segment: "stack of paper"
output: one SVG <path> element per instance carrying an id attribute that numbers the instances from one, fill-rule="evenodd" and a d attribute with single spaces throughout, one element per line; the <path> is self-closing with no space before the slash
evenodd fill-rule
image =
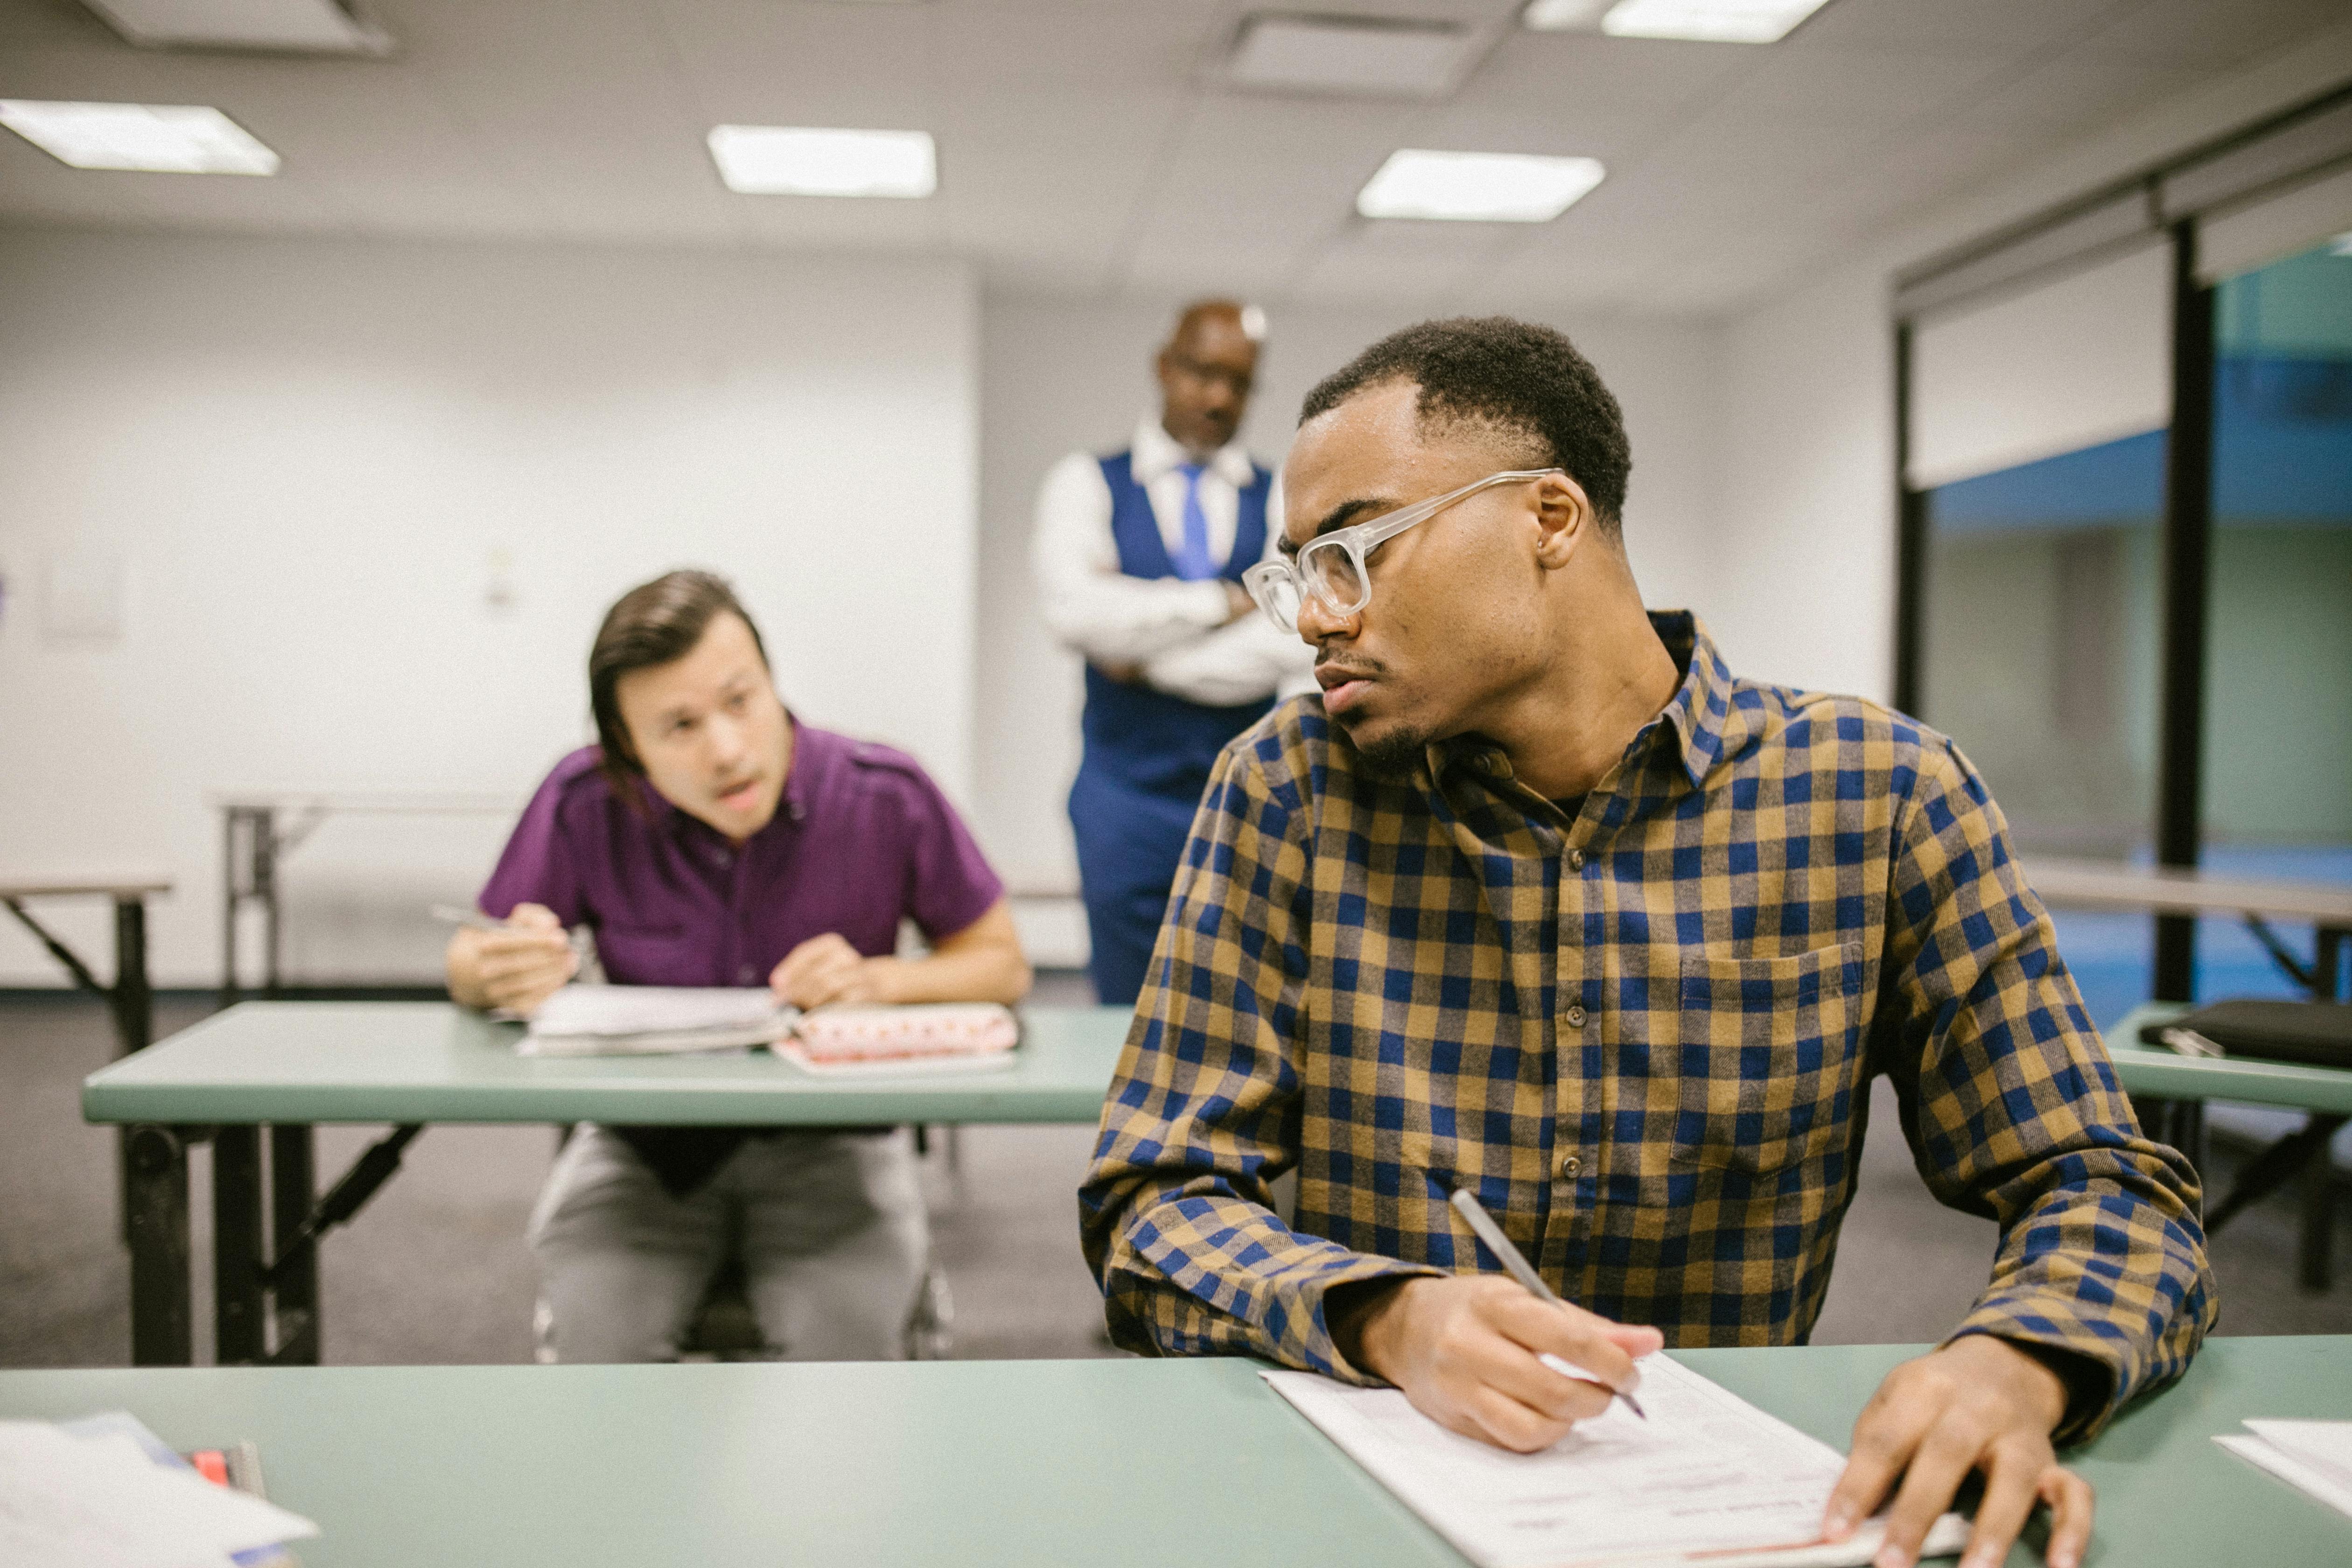
<path id="1" fill-rule="evenodd" d="M 583 984 L 563 986 L 540 1006 L 520 1047 L 522 1055 L 580 1056 L 668 1053 L 736 1049 L 773 1043 L 787 1032 L 795 1015 L 767 989 L 664 987 Z"/>
<path id="2" fill-rule="evenodd" d="M 319 1535 L 316 1524 L 251 1495 L 215 1485 L 184 1468 L 159 1466 L 141 1440 L 143 1430 L 120 1416 L 86 1435 L 38 1422 L 0 1421 L 0 1563 L 75 1564 L 79 1568 L 232 1568 L 293 1540 Z"/>
<path id="3" fill-rule="evenodd" d="M 2249 1419 L 2243 1423 L 2250 1434 L 2217 1435 L 2214 1441 L 2347 1515 L 2352 1515 L 2352 1422 L 2280 1419 Z"/>
<path id="4" fill-rule="evenodd" d="M 1709 1568 L 1830 1568 L 1869 1563 L 1883 1541 L 1883 1522 L 1867 1521 L 1845 1542 L 1822 1543 L 1820 1522 L 1845 1460 L 1832 1449 L 1658 1352 L 1639 1362 L 1645 1422 L 1617 1403 L 1541 1453 L 1521 1456 L 1452 1433 L 1422 1415 L 1395 1389 L 1359 1389 L 1303 1372 L 1266 1372 L 1266 1381 L 1349 1455 L 1480 1568 L 1572 1568 L 1702 1562 Z M 1931 1529 L 1921 1556 L 1951 1555 L 1966 1542 L 1967 1521 L 1947 1513 Z"/>

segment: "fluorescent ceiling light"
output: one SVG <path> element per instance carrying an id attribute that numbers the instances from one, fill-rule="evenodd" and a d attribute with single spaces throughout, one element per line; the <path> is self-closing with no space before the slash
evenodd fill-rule
<path id="1" fill-rule="evenodd" d="M 1602 16 L 1617 0 L 1530 0 L 1521 14 L 1521 25 L 1532 31 L 1596 30 Z"/>
<path id="2" fill-rule="evenodd" d="M 1460 23 L 1398 18 L 1261 15 L 1246 19 L 1237 38 L 1228 66 L 1228 79 L 1238 85 L 1269 89 L 1424 97 L 1436 96 L 1451 89 L 1468 64 L 1474 34 Z"/>
<path id="3" fill-rule="evenodd" d="M 1365 217 L 1471 221 L 1545 222 L 1557 216 L 1603 180 L 1604 165 L 1592 158 L 1433 151 L 1408 149 L 1394 153 L 1360 192 L 1357 209 Z"/>
<path id="4" fill-rule="evenodd" d="M 741 194 L 912 198 L 928 197 L 937 189 L 935 146 L 929 133 L 915 131 L 883 131 L 722 125 L 708 133 L 709 151 L 728 188 Z"/>
<path id="5" fill-rule="evenodd" d="M 393 41 L 381 28 L 358 17 L 342 0 L 84 0 L 87 5 L 130 42 L 145 47 L 229 48 L 376 55 L 389 53 Z"/>
<path id="6" fill-rule="evenodd" d="M 1601 31 L 1614 36 L 1758 44 L 1778 41 L 1823 5 L 1827 0 L 1621 0 L 1601 17 Z"/>
<path id="7" fill-rule="evenodd" d="M 272 175 L 279 172 L 279 156 L 213 107 L 0 100 L 0 123 L 68 164 L 78 168 L 177 173 Z"/>

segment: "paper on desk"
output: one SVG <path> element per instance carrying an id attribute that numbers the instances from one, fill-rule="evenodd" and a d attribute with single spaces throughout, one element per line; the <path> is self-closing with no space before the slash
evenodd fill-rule
<path id="1" fill-rule="evenodd" d="M 1641 1421 L 1618 1403 L 1540 1454 L 1518 1456 L 1449 1432 L 1413 1409 L 1399 1390 L 1354 1388 L 1306 1372 L 1265 1372 L 1265 1380 L 1355 1460 L 1480 1568 L 1629 1568 L 1632 1564 L 1679 1563 L 1703 1552 L 1708 1568 L 1831 1568 L 1870 1562 L 1884 1531 L 1874 1520 L 1834 1547 L 1820 1542 L 1820 1523 L 1845 1459 L 1836 1452 L 1660 1353 L 1642 1359 L 1639 1394 L 1650 1418 Z M 1948 1513 L 1933 1528 L 1922 1555 L 1949 1555 L 1965 1544 L 1967 1521 Z"/>
<path id="2" fill-rule="evenodd" d="M 560 988 L 537 1010 L 520 1047 L 525 1055 L 625 1054 L 740 1048 L 771 1043 L 785 1035 L 796 1015 L 765 988 L 704 988 L 577 984 Z"/>
<path id="3" fill-rule="evenodd" d="M 320 1533 L 314 1523 L 259 1499 L 207 1482 L 192 1472 L 158 1467 L 132 1436 L 123 1433 L 80 1438 L 46 1423 L 0 1420 L 0 1563 L 72 1563 L 78 1568 L 229 1568 L 232 1554 Z"/>
<path id="4" fill-rule="evenodd" d="M 2347 1515 L 2352 1515 L 2352 1422 L 2249 1418 L 2244 1424 L 2251 1434 L 2216 1435 L 2214 1441 Z"/>

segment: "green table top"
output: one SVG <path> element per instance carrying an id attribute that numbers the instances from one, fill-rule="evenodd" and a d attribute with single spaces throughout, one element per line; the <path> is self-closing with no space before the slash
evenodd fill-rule
<path id="1" fill-rule="evenodd" d="M 514 1047 L 523 1029 L 446 1003 L 248 1003 L 235 1006 L 88 1077 L 83 1087 L 84 1117 L 94 1122 L 518 1122 L 588 1121 L 664 1125 L 812 1125 L 876 1123 L 1085 1122 L 1096 1121 L 1130 1018 L 1127 1008 L 1024 1008 L 1023 1042 L 1010 1068 L 864 1079 L 817 1078 L 769 1053 L 565 1058 L 520 1057 Z"/>
<path id="2" fill-rule="evenodd" d="M 808 1563 L 1005 1565 L 1116 1561 L 1127 1568 L 1296 1568 L 1329 1562 L 1357 1568 L 1459 1568 L 1459 1557 L 1263 1384 L 1246 1361 L 1110 1361 L 667 1366 L 124 1370 L 0 1373 L 0 1416 L 59 1418 L 126 1408 L 181 1448 L 256 1440 L 274 1499 L 320 1522 L 325 1535 L 299 1548 L 308 1568 L 369 1563 L 498 1563 L 512 1568 Z M 2352 1560 L 2352 1523 L 2209 1442 L 2249 1415 L 2352 1417 L 2352 1337 L 2212 1340 L 2180 1386 L 2137 1406 L 2073 1461 L 2098 1489 L 2099 1517 L 2089 1564 L 2318 1564 Z M 1701 1373 L 1843 1449 L 1853 1415 L 1887 1369 L 1919 1347 L 1854 1346 L 1683 1352 Z"/>
<path id="3" fill-rule="evenodd" d="M 2167 1021 L 2190 1009 L 2181 1003 L 2150 1003 L 2135 1009 L 2105 1036 L 2124 1089 L 2136 1095 L 2183 1100 L 2218 1100 L 2272 1105 L 2334 1114 L 2352 1114 L 2352 1070 L 2240 1058 L 2186 1058 L 2165 1047 L 2140 1045 L 2139 1031 L 2146 1025 Z"/>

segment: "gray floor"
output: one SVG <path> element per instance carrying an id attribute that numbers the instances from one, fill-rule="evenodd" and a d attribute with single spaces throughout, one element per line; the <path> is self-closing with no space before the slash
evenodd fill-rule
<path id="1" fill-rule="evenodd" d="M 509 1363 L 530 1360 L 533 1279 L 521 1230 L 553 1149 L 550 1129 L 436 1126 L 412 1145 L 403 1172 L 351 1226 L 330 1238 L 323 1250 L 325 1359 L 333 1363 Z M 0 999 L 0 1366 L 121 1365 L 128 1359 L 127 1264 L 112 1235 L 111 1134 L 80 1122 L 77 1085 L 111 1049 L 104 1013 L 89 1002 Z M 957 1310 L 957 1354 L 978 1358 L 1105 1355 L 1097 1298 L 1076 1247 L 1074 1194 L 1091 1141 L 1087 1128 L 973 1128 L 961 1133 L 957 1171 L 937 1142 L 928 1170 L 940 1255 L 950 1272 Z M 1937 1338 L 1982 1287 L 1993 1248 L 1993 1226 L 1939 1208 L 1920 1186 L 1882 1085 L 1859 1198 L 1847 1221 L 1834 1280 L 1817 1342 L 1915 1342 Z M 2352 1332 L 2352 1203 L 2338 1227 L 2339 1282 L 2326 1296 L 2306 1295 L 2294 1286 L 2295 1209 L 2279 1198 L 2239 1219 L 2214 1247 L 2224 1306 L 2222 1332 Z M 381 1129 L 323 1130 L 320 1170 L 339 1173 Z M 166 1004 L 158 1032 L 184 1027 L 208 1008 Z M 207 1194 L 198 1157 L 197 1255 L 206 1256 Z M 1080 983 L 1058 976 L 1039 1000 L 1084 1000 Z M 209 1323 L 198 1322 L 200 1359 L 208 1353 Z"/>

